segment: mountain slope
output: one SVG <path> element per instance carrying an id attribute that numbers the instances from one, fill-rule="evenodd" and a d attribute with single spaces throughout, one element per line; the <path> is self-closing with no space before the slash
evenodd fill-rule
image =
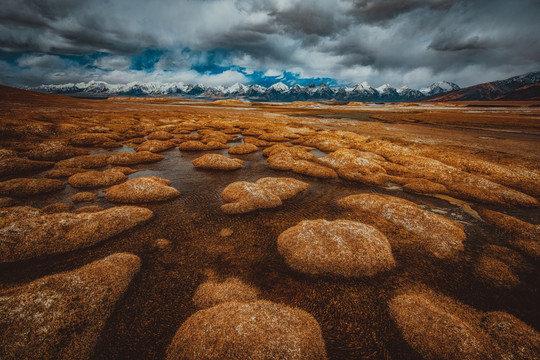
<path id="1" fill-rule="evenodd" d="M 488 100 L 503 100 L 507 96 L 511 97 L 514 100 L 524 100 L 517 94 L 514 96 L 510 96 L 511 93 L 529 85 L 540 83 L 540 72 L 534 72 L 509 78 L 505 80 L 500 80 L 476 85 L 466 88 L 448 93 L 441 96 L 437 96 L 428 100 L 440 102 L 449 101 L 465 101 Z M 520 93 L 525 95 L 525 92 Z"/>

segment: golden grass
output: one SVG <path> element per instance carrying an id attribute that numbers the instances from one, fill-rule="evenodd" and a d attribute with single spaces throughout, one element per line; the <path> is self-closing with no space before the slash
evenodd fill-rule
<path id="1" fill-rule="evenodd" d="M 219 154 L 206 154 L 192 161 L 193 165 L 197 168 L 216 170 L 236 170 L 242 168 L 244 161 L 239 159 L 234 158 L 230 158 Z"/>
<path id="2" fill-rule="evenodd" d="M 352 277 L 371 276 L 381 271 L 391 270 L 395 265 L 390 245 L 384 234 L 373 227 L 362 223 L 345 220 L 328 221 L 320 219 L 303 221 L 280 234 L 278 238 L 278 250 L 283 256 L 287 264 L 295 270 L 305 273 L 319 275 L 335 275 L 345 277 Z"/>
<path id="3" fill-rule="evenodd" d="M 55 166 L 56 169 L 65 168 L 83 168 L 88 169 L 99 168 L 107 166 L 108 162 L 109 155 L 84 155 L 62 160 L 56 163 Z"/>
<path id="4" fill-rule="evenodd" d="M 296 308 L 292 308 L 266 301 L 257 301 L 248 303 L 232 302 L 225 303 L 208 309 L 199 311 L 186 320 L 178 330 L 167 350 L 166 360 L 207 360 L 214 359 L 226 360 L 249 359 L 255 360 L 274 359 L 307 360 L 319 360 L 326 359 L 325 346 L 318 323 L 313 317 L 304 311 Z"/>
<path id="5" fill-rule="evenodd" d="M 163 155 L 157 154 L 147 151 L 139 151 L 135 153 L 124 152 L 110 155 L 106 162 L 112 165 L 133 165 L 143 163 L 151 163 L 160 161 L 165 158 Z"/>
<path id="6" fill-rule="evenodd" d="M 509 237 L 509 245 L 520 251 L 526 255 L 536 260 L 540 259 L 540 225 L 535 225 L 518 219 L 509 215 L 494 211 L 482 208 L 478 209 L 478 211 L 483 220 L 505 232 Z"/>
<path id="7" fill-rule="evenodd" d="M 127 289 L 132 279 L 140 267 L 140 259 L 135 255 L 124 253 L 117 253 L 100 260 L 96 261 L 73 271 L 57 274 L 36 280 L 27 285 L 12 289 L 0 295 L 0 327 L 2 331 L 0 338 L 0 352 L 5 359 L 90 359 L 101 332 L 114 309 L 116 303 Z"/>
<path id="8" fill-rule="evenodd" d="M 325 179 L 335 179 L 338 177 L 337 173 L 333 170 L 327 167 L 318 165 L 312 162 L 304 160 L 296 160 L 294 165 L 291 169 L 293 172 L 313 177 Z"/>
<path id="9" fill-rule="evenodd" d="M 112 139 L 110 135 L 101 134 L 97 133 L 82 133 L 84 134 L 75 135 L 68 140 L 70 145 L 86 147 L 101 147 L 110 149 L 113 148 L 121 147 L 121 144 L 116 141 L 117 140 Z"/>
<path id="10" fill-rule="evenodd" d="M 235 277 L 230 277 L 221 282 L 215 279 L 210 279 L 198 286 L 193 296 L 193 302 L 198 308 L 205 309 L 224 303 L 233 301 L 240 302 L 249 302 L 257 300 L 259 293 L 258 289 L 251 285 L 246 283 Z"/>
<path id="11" fill-rule="evenodd" d="M 26 173 L 31 172 L 42 170 L 53 166 L 54 162 L 44 161 L 39 161 L 31 160 L 23 158 L 14 157 L 0 160 L 0 176 L 14 176 Z"/>
<path id="12" fill-rule="evenodd" d="M 248 143 L 243 143 L 243 144 L 230 147 L 228 150 L 229 155 L 230 154 L 235 154 L 240 155 L 252 153 L 258 151 L 259 149 L 256 145 Z"/>
<path id="13" fill-rule="evenodd" d="M 118 185 L 113 186 L 108 189 L 105 196 L 108 201 L 122 203 L 144 203 L 166 201 L 174 198 L 180 195 L 179 191 L 169 186 L 171 183 L 169 180 L 153 176 L 147 176 L 145 177 L 135 178 Z"/>
<path id="14" fill-rule="evenodd" d="M 62 181 L 54 179 L 45 179 L 23 178 L 16 178 L 4 182 L 0 182 L 0 195 L 19 196 L 29 196 L 60 191 L 60 190 L 64 189 L 65 185 Z"/>
<path id="15" fill-rule="evenodd" d="M 33 160 L 57 161 L 77 156 L 86 155 L 88 154 L 88 150 L 65 145 L 65 143 L 61 141 L 48 141 L 38 144 L 24 155 Z"/>
<path id="16" fill-rule="evenodd" d="M 136 152 L 143 151 L 147 151 L 155 153 L 164 151 L 175 147 L 176 145 L 175 143 L 170 141 L 154 140 L 148 140 L 135 147 Z"/>
<path id="17" fill-rule="evenodd" d="M 78 192 L 69 199 L 74 203 L 87 202 L 97 201 L 97 196 L 95 193 L 89 192 Z"/>
<path id="18" fill-rule="evenodd" d="M 0 262 L 11 262 L 34 258 L 45 255 L 62 253 L 91 246 L 110 238 L 148 220 L 153 216 L 153 212 L 147 209 L 133 206 L 121 206 L 94 213 L 76 214 L 62 213 L 25 217 L 20 217 L 9 222 L 0 228 Z"/>
<path id="19" fill-rule="evenodd" d="M 265 209 L 277 207 L 282 205 L 282 200 L 289 199 L 306 190 L 309 185 L 296 179 L 288 178 L 262 178 L 253 183 L 242 181 L 231 183 L 222 192 L 221 197 L 228 203 L 221 206 L 222 211 L 228 214 L 234 214 L 245 213 L 260 209 Z"/>
<path id="20" fill-rule="evenodd" d="M 339 200 L 337 205 L 356 213 L 355 217 L 362 219 L 365 214 L 374 218 L 378 228 L 384 232 L 385 230 L 391 232 L 392 225 L 410 235 L 403 237 L 388 237 L 393 246 L 404 240 L 413 242 L 420 246 L 436 257 L 452 259 L 459 255 L 464 250 L 463 243 L 466 237 L 461 224 L 434 213 L 424 210 L 417 205 L 406 200 L 388 195 L 368 194 L 360 194 L 346 197 Z"/>
<path id="21" fill-rule="evenodd" d="M 74 174 L 68 178 L 68 182 L 72 187 L 77 188 L 91 188 L 104 187 L 114 185 L 127 180 L 127 176 L 123 173 L 119 171 L 113 169 L 109 169 L 104 171 L 95 171 L 93 170 Z"/>

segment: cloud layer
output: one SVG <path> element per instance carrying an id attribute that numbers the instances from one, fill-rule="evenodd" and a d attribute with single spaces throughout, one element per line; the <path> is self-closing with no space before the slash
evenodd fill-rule
<path id="1" fill-rule="evenodd" d="M 0 83 L 18 86 L 98 80 L 122 83 L 133 81 L 168 81 L 200 82 L 210 85 L 267 81 L 281 77 L 301 82 L 333 78 L 336 85 L 367 81 L 376 86 L 387 83 L 420 87 L 441 79 L 455 82 L 462 86 L 504 78 L 530 71 L 540 71 L 540 23 L 536 17 L 540 12 L 540 3 L 536 0 L 350 0 L 166 0 L 151 2 L 145 0 L 89 1 L 49 0 L 6 0 L 0 8 Z"/>

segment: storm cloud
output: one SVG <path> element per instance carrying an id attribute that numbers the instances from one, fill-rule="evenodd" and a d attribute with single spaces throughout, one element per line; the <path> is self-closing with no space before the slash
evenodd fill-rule
<path id="1" fill-rule="evenodd" d="M 540 70 L 540 26 L 537 17 L 540 12 L 540 2 L 536 0 L 503 1 L 499 0 L 311 0 L 168 0 L 149 2 L 145 0 L 89 1 L 47 0 L 5 0 L 0 8 L 0 83 L 16 86 L 33 86 L 45 83 L 60 83 L 96 80 L 125 83 L 131 81 L 168 81 L 201 82 L 209 85 L 256 82 L 268 74 L 289 74 L 289 81 L 312 79 L 333 79 L 335 85 L 350 84 L 367 81 L 376 86 L 387 83 L 397 86 L 421 87 L 438 80 L 449 80 L 465 86 Z"/>

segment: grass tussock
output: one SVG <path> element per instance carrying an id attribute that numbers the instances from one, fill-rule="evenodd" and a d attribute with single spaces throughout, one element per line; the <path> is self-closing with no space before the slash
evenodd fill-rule
<path id="1" fill-rule="evenodd" d="M 143 163 L 151 163 L 160 161 L 165 158 L 163 155 L 157 154 L 147 151 L 139 151 L 135 153 L 125 152 L 113 154 L 108 158 L 107 162 L 112 165 L 133 165 Z"/>
<path id="2" fill-rule="evenodd" d="M 100 260 L 96 261 L 73 271 L 57 274 L 36 280 L 27 285 L 10 290 L 0 296 L 0 326 L 2 333 L 0 340 L 0 351 L 6 359 L 90 359 L 101 332 L 115 305 L 127 289 L 134 275 L 140 270 L 140 260 L 137 256 L 126 253 L 117 253 Z"/>
<path id="3" fill-rule="evenodd" d="M 214 170 L 236 170 L 242 168 L 244 161 L 239 159 L 231 158 L 218 154 L 206 154 L 192 161 L 193 165 L 197 168 L 207 169 Z"/>
<path id="4" fill-rule="evenodd" d="M 345 220 L 328 221 L 320 219 L 303 221 L 280 234 L 278 238 L 278 250 L 284 257 L 288 265 L 300 272 L 317 275 L 335 275 L 345 277 L 371 276 L 381 271 L 391 270 L 395 265 L 390 245 L 385 235 L 373 227 L 362 223 Z"/>
<path id="5" fill-rule="evenodd" d="M 97 171 L 93 170 L 79 173 L 73 175 L 68 178 L 68 182 L 72 187 L 77 188 L 91 188 L 104 187 L 114 185 L 127 180 L 127 176 L 123 173 L 119 171 L 113 169 L 109 169 L 104 171 Z"/>
<path id="6" fill-rule="evenodd" d="M 229 360 L 244 359 L 261 360 L 268 359 L 321 360 L 326 359 L 326 351 L 320 328 L 316 320 L 310 315 L 302 310 L 281 305 L 266 301 L 257 301 L 248 303 L 229 302 L 204 310 L 199 311 L 186 320 L 178 330 L 167 350 L 166 360 L 207 360 L 212 359 Z"/>
<path id="7" fill-rule="evenodd" d="M 20 217 L 6 223 L 0 228 L 0 262 L 12 262 L 39 257 L 45 255 L 62 253 L 91 246 L 110 238 L 148 220 L 153 216 L 153 212 L 147 209 L 133 206 L 121 206 L 94 213 L 74 214 L 65 212 L 60 213 Z"/>
<path id="8" fill-rule="evenodd" d="M 404 232 L 405 237 L 397 236 L 389 236 L 390 243 L 398 245 L 402 241 L 415 243 L 423 248 L 436 257 L 441 258 L 452 259 L 459 255 L 464 249 L 463 242 L 466 237 L 461 224 L 437 214 L 424 210 L 417 205 L 404 199 L 386 195 L 370 194 L 358 194 L 343 198 L 338 201 L 338 205 L 345 209 L 353 211 L 360 220 L 366 215 L 371 216 L 378 228 L 384 232 L 393 233 L 393 226 Z"/>
<path id="9" fill-rule="evenodd" d="M 228 214 L 234 214 L 245 213 L 260 209 L 274 208 L 282 205 L 282 200 L 291 198 L 308 188 L 308 184 L 292 178 L 263 178 L 254 183 L 243 181 L 235 182 L 227 186 L 222 192 L 221 197 L 228 203 L 221 206 L 222 211 Z"/>
<path id="10" fill-rule="evenodd" d="M 0 195 L 18 196 L 22 197 L 54 192 L 64 189 L 65 185 L 62 181 L 54 179 L 45 179 L 23 178 L 17 178 L 9 180 L 0 183 Z"/>
<path id="11" fill-rule="evenodd" d="M 105 196 L 108 201 L 122 203 L 144 203 L 166 201 L 174 198 L 180 195 L 180 192 L 174 188 L 169 186 L 171 184 L 170 180 L 165 179 L 153 176 L 147 176 L 145 177 L 135 178 L 118 185 L 113 186 L 108 189 Z"/>

